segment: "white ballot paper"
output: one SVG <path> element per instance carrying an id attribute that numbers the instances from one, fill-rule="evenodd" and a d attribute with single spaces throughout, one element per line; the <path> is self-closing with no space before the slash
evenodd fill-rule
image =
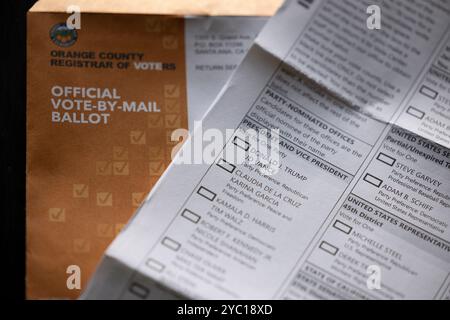
<path id="1" fill-rule="evenodd" d="M 450 2 L 442 0 L 414 1 L 298 0 L 286 2 L 268 23 L 207 114 L 128 225 L 109 248 L 83 296 L 87 299 L 163 299 L 167 298 L 244 299 L 450 299 Z M 203 141 L 204 152 L 213 158 L 213 163 L 181 164 L 179 159 L 199 156 L 194 150 Z M 378 4 L 381 11 L 381 29 L 368 29 L 369 6 Z M 246 160 L 261 159 L 252 163 L 226 161 L 225 156 L 239 149 L 244 151 Z M 205 148 L 217 132 L 225 134 L 220 149 L 216 154 Z M 258 147 L 265 144 L 270 152 L 263 154 Z"/>

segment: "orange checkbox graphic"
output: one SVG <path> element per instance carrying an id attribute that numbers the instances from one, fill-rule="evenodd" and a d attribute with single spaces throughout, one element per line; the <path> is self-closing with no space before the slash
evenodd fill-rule
<path id="1" fill-rule="evenodd" d="M 167 130 L 166 133 L 166 142 L 167 146 L 172 147 L 177 144 L 183 141 L 185 141 L 186 136 L 179 136 L 178 134 L 174 134 L 175 130 Z M 178 141 L 177 139 L 178 137 Z"/>
<path id="2" fill-rule="evenodd" d="M 164 157 L 164 148 L 161 146 L 151 146 L 153 147 L 149 147 L 149 158 L 152 159 L 163 159 Z"/>
<path id="3" fill-rule="evenodd" d="M 161 20 L 159 17 L 153 18 L 155 17 L 148 17 L 145 21 L 145 28 L 146 32 L 155 33 L 161 32 L 162 30 L 162 25 L 163 25 Z"/>
<path id="4" fill-rule="evenodd" d="M 119 234 L 125 226 L 127 224 L 122 223 L 118 223 L 116 224 L 115 225 L 115 235 Z"/>
<path id="5" fill-rule="evenodd" d="M 170 130 L 166 131 L 166 142 L 169 143 L 173 143 L 172 137 L 173 131 L 174 130 Z"/>
<path id="6" fill-rule="evenodd" d="M 113 204 L 113 196 L 111 192 L 97 192 L 97 196 L 96 201 L 97 206 L 112 206 Z"/>
<path id="7" fill-rule="evenodd" d="M 150 114 L 148 120 L 148 127 L 151 128 L 156 128 L 163 127 L 164 125 L 164 118 L 162 115 L 158 114 Z"/>
<path id="8" fill-rule="evenodd" d="M 114 175 L 129 175 L 129 163 L 124 161 L 115 161 L 113 165 L 113 171 Z"/>
<path id="9" fill-rule="evenodd" d="M 162 24 L 164 32 L 171 33 L 177 33 L 179 30 L 179 24 L 178 20 L 172 19 L 165 19 Z"/>
<path id="10" fill-rule="evenodd" d="M 87 184 L 73 184 L 73 198 L 88 198 L 89 196 L 89 188 Z"/>
<path id="11" fill-rule="evenodd" d="M 131 144 L 141 145 L 146 143 L 146 136 L 145 131 L 135 130 L 137 131 L 131 131 L 130 134 L 130 138 Z"/>
<path id="12" fill-rule="evenodd" d="M 97 224 L 97 235 L 98 237 L 107 238 L 114 237 L 115 233 L 115 225 L 113 224 L 104 223 L 101 223 Z"/>
<path id="13" fill-rule="evenodd" d="M 126 147 L 118 146 L 114 146 L 113 149 L 113 159 L 116 160 L 128 160 L 128 151 Z"/>
<path id="14" fill-rule="evenodd" d="M 164 86 L 164 94 L 165 98 L 179 98 L 180 96 L 180 89 L 179 85 L 175 84 L 167 84 L 165 85 Z"/>
<path id="15" fill-rule="evenodd" d="M 145 196 L 145 193 L 141 192 L 133 192 L 131 195 L 131 199 L 132 207 L 139 207 Z"/>
<path id="16" fill-rule="evenodd" d="M 162 45 L 164 49 L 171 50 L 178 49 L 178 38 L 174 35 L 166 35 L 168 36 L 164 36 L 162 40 Z"/>
<path id="17" fill-rule="evenodd" d="M 181 105 L 179 99 L 172 99 L 168 98 L 170 99 L 165 99 L 164 103 L 166 111 L 170 113 L 175 113 L 180 111 L 180 107 Z"/>
<path id="18" fill-rule="evenodd" d="M 104 176 L 111 175 L 112 173 L 112 163 L 109 161 L 96 161 L 96 174 L 99 175 Z"/>
<path id="19" fill-rule="evenodd" d="M 165 168 L 165 163 L 163 160 L 160 160 L 156 161 L 150 161 L 149 164 L 149 172 L 151 176 L 159 176 L 164 172 Z"/>
<path id="20" fill-rule="evenodd" d="M 54 222 L 65 222 L 66 218 L 66 212 L 65 208 L 49 208 L 48 213 L 48 215 L 49 221 Z"/>
<path id="21" fill-rule="evenodd" d="M 73 240 L 73 251 L 76 253 L 86 253 L 90 252 L 90 242 L 88 239 L 78 238 Z"/>
<path id="22" fill-rule="evenodd" d="M 175 128 L 179 128 L 181 125 L 181 116 L 178 114 L 168 114 L 166 115 L 165 116 L 165 125 L 166 127 Z"/>

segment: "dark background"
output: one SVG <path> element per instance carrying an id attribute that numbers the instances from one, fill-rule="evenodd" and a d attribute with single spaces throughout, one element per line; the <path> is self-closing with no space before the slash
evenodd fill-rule
<path id="1" fill-rule="evenodd" d="M 1 298 L 18 300 L 25 298 L 25 181 L 26 159 L 26 13 L 35 1 L 31 0 L 2 0 L 1 4 L 2 20 L 1 36 L 2 40 L 0 52 L 2 52 L 1 65 L 0 135 L 1 139 L 0 162 L 2 175 L 1 182 L 0 233 L 1 239 L 0 256 L 1 276 L 0 280 L 1 286 Z"/>

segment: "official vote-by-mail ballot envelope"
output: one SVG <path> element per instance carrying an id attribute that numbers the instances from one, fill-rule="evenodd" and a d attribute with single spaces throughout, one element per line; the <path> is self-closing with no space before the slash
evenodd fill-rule
<path id="1" fill-rule="evenodd" d="M 28 12 L 27 169 L 27 298 L 74 298 L 78 296 L 104 250 L 139 205 L 171 160 L 172 143 L 170 136 L 175 129 L 192 127 L 194 121 L 200 119 L 243 56 L 269 15 L 275 12 L 280 1 L 205 1 L 110 0 L 104 1 L 72 0 L 68 1 L 40 0 Z"/>

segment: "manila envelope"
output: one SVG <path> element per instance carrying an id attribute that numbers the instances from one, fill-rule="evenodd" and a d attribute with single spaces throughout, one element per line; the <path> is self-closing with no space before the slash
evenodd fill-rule
<path id="1" fill-rule="evenodd" d="M 115 0 L 92 1 L 88 0 L 41 0 L 28 12 L 27 72 L 27 297 L 31 299 L 54 298 L 77 298 L 106 247 L 123 227 L 170 162 L 172 149 L 177 142 L 170 141 L 171 132 L 178 128 L 191 128 L 194 120 L 199 120 L 245 52 L 269 15 L 276 11 L 281 0 L 264 1 L 134 0 L 123 1 Z M 68 27 L 69 17 L 76 28 Z"/>

